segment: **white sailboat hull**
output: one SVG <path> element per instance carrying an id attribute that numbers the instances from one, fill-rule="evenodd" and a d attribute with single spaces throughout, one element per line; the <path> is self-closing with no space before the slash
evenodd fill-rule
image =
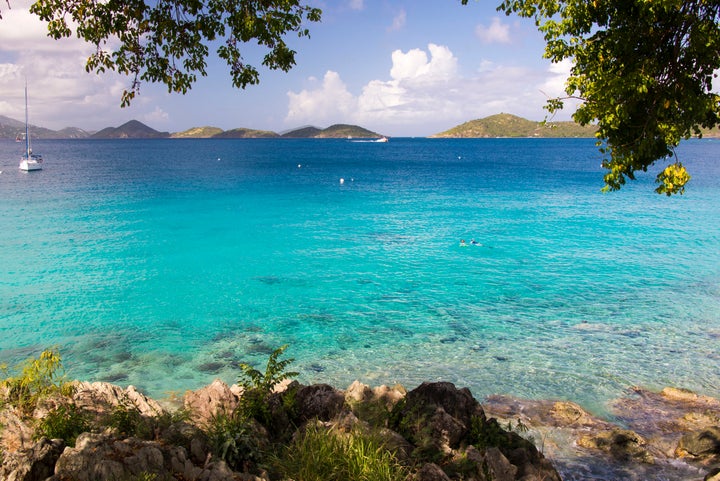
<path id="1" fill-rule="evenodd" d="M 19 169 L 25 171 L 33 171 L 42 169 L 42 163 L 35 159 L 24 159 L 24 158 L 20 160 Z"/>

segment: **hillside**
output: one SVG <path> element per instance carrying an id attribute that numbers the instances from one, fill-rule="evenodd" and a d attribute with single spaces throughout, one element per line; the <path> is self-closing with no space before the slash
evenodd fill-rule
<path id="1" fill-rule="evenodd" d="M 536 137 L 540 138 L 581 137 L 594 137 L 596 126 L 581 126 L 573 122 L 551 122 L 545 123 L 528 120 L 511 114 L 501 113 L 481 119 L 473 120 L 462 124 L 440 133 L 430 136 L 432 138 L 484 138 L 507 137 Z"/>
<path id="2" fill-rule="evenodd" d="M 361 127 L 355 125 L 339 124 L 335 124 L 323 130 L 313 137 L 316 138 L 350 138 L 348 137 L 357 138 L 378 138 L 382 137 L 381 135 Z"/>
<path id="3" fill-rule="evenodd" d="M 280 135 L 285 138 L 313 138 L 322 132 L 322 129 L 312 126 L 308 126 L 286 132 Z"/>
<path id="4" fill-rule="evenodd" d="M 279 137 L 277 133 L 269 131 L 257 130 L 245 128 L 238 128 L 222 132 L 221 132 L 213 136 L 212 138 L 272 138 Z"/>
<path id="5" fill-rule="evenodd" d="M 217 127 L 203 126 L 205 127 L 195 127 L 184 131 L 171 134 L 170 138 L 210 138 L 222 133 L 224 131 Z"/>
<path id="6" fill-rule="evenodd" d="M 58 131 L 54 131 L 49 129 L 33 125 L 29 125 L 31 139 L 60 139 L 85 138 L 89 136 L 89 133 L 81 129 L 70 127 Z M 0 115 L 0 139 L 14 140 L 20 134 L 24 139 L 25 126 L 24 122 L 18 121 L 5 116 Z"/>
<path id="7" fill-rule="evenodd" d="M 118 127 L 108 127 L 90 136 L 93 139 L 137 139 L 160 138 L 167 138 L 171 135 L 167 132 L 159 132 L 136 120 L 132 120 Z"/>

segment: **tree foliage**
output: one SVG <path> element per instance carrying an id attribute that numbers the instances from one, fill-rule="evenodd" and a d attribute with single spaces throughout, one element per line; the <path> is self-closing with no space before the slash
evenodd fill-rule
<path id="1" fill-rule="evenodd" d="M 674 154 L 674 149 L 681 140 L 700 133 L 700 128 L 712 128 L 720 124 L 720 98 L 713 90 L 713 80 L 720 65 L 720 31 L 719 24 L 720 0 L 504 0 L 498 10 L 534 19 L 546 42 L 545 56 L 554 62 L 570 59 L 573 65 L 566 87 L 568 97 L 549 100 L 547 107 L 550 113 L 562 109 L 564 100 L 572 98 L 583 100 L 574 114 L 574 120 L 584 125 L 597 121 L 599 143 L 605 156 L 605 190 L 617 190 L 638 171 L 645 171 L 658 160 L 675 157 L 674 161 L 657 176 L 657 193 L 682 194 L 690 176 Z"/>
<path id="2" fill-rule="evenodd" d="M 164 83 L 170 92 L 186 93 L 197 79 L 197 75 L 205 76 L 211 46 L 215 47 L 217 55 L 228 63 L 234 86 L 241 88 L 260 82 L 258 67 L 248 63 L 243 56 L 243 49 L 253 42 L 266 49 L 261 64 L 270 69 L 287 71 L 294 66 L 296 52 L 287 45 L 286 36 L 292 32 L 301 37 L 310 36 L 305 23 L 320 21 L 321 11 L 297 0 L 39 0 L 29 10 L 48 23 L 49 36 L 58 39 L 74 35 L 95 46 L 95 52 L 87 59 L 86 70 L 92 72 L 116 71 L 132 78 L 131 87 L 122 94 L 122 105 L 127 106 L 139 91 L 141 82 Z"/>

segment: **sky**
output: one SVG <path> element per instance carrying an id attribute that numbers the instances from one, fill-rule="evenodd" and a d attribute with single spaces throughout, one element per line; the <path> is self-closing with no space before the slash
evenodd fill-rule
<path id="1" fill-rule="evenodd" d="M 322 22 L 309 24 L 310 38 L 288 37 L 288 44 L 297 51 L 295 67 L 288 73 L 260 68 L 260 84 L 242 89 L 233 88 L 228 66 L 211 51 L 206 77 L 200 77 L 187 94 L 169 93 L 164 85 L 144 83 L 130 107 L 120 108 L 122 91 L 130 87 L 132 79 L 112 72 L 103 74 L 86 73 L 85 61 L 94 48 L 76 38 L 54 40 L 47 37 L 45 25 L 28 12 L 30 0 L 10 0 L 10 7 L 0 1 L 0 115 L 24 120 L 24 79 L 28 80 L 30 123 L 55 130 L 74 126 L 90 131 L 119 126 L 130 120 L 138 120 L 159 131 L 180 132 L 198 126 L 213 126 L 223 129 L 248 128 L 281 132 L 309 125 L 324 128 L 337 123 L 356 124 L 387 136 L 429 136 L 468 121 L 504 112 L 539 121 L 547 116 L 543 106 L 548 98 L 562 95 L 570 64 L 554 64 L 543 58 L 544 41 L 531 20 L 498 13 L 495 8 L 501 1 L 475 0 L 464 6 L 457 0 L 311 0 L 310 4 L 323 10 Z M 242 52 L 247 62 L 260 67 L 263 52 L 253 45 L 247 45 Z M 569 108 L 553 117 L 557 120 L 568 120 L 573 111 Z"/>

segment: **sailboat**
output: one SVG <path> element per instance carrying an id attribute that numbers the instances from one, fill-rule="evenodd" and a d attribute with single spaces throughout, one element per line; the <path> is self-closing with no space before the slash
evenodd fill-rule
<path id="1" fill-rule="evenodd" d="M 25 171 L 30 171 L 41 170 L 43 159 L 41 155 L 32 153 L 32 150 L 30 141 L 28 117 L 27 84 L 25 86 L 25 139 L 26 147 L 19 164 L 19 169 Z"/>

